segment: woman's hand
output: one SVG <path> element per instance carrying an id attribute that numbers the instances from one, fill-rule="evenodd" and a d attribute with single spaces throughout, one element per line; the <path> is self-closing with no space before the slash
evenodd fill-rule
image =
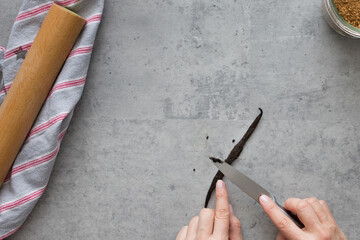
<path id="1" fill-rule="evenodd" d="M 216 210 L 205 208 L 201 210 L 199 216 L 193 217 L 190 222 L 188 226 L 184 226 L 180 231 L 177 236 L 176 240 L 206 240 L 210 239 L 215 240 L 242 240 L 240 222 L 237 218 L 233 213 L 232 208 L 228 201 L 228 195 L 227 190 L 225 184 L 222 180 L 218 180 L 216 186 Z"/>
<path id="2" fill-rule="evenodd" d="M 265 195 L 262 195 L 259 200 L 262 207 L 271 220 L 279 230 L 279 233 L 276 240 L 346 240 L 347 238 L 337 224 L 332 214 L 325 201 L 314 198 L 301 199 L 295 198 L 291 198 L 286 201 L 284 206 L 286 209 L 296 213 L 300 220 L 305 226 L 303 229 L 298 228 L 289 218 L 285 216 L 273 201 Z"/>

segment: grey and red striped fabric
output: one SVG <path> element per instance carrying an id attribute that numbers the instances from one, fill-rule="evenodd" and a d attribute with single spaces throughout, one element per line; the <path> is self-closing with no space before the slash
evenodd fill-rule
<path id="1" fill-rule="evenodd" d="M 75 106 L 79 100 L 84 87 L 94 42 L 103 11 L 104 0 L 64 0 L 60 1 L 24 0 L 19 13 L 16 18 L 11 33 L 7 47 L 0 47 L 0 105 L 3 101 L 7 92 L 11 87 L 12 82 L 22 63 L 27 51 L 29 50 L 46 14 L 53 3 L 69 8 L 88 20 L 80 36 L 68 57 L 31 130 L 8 175 L 0 191 L 0 240 L 8 237 L 19 229 L 45 190 L 61 143 L 71 119 Z"/>

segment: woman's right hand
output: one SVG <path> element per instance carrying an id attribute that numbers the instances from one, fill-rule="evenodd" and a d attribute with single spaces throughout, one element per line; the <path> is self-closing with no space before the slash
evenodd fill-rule
<path id="1" fill-rule="evenodd" d="M 276 240 L 346 240 L 347 238 L 337 224 L 332 214 L 325 201 L 321 200 L 320 201 L 316 198 L 301 199 L 295 198 L 291 198 L 286 201 L 284 206 L 287 210 L 295 212 L 305 227 L 301 229 L 298 227 L 286 216 L 282 212 L 272 200 L 267 195 L 262 195 L 259 200 L 260 204 L 271 220 L 279 230 Z"/>

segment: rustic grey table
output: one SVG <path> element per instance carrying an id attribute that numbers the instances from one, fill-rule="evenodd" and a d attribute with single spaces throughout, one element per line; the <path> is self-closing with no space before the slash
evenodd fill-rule
<path id="1" fill-rule="evenodd" d="M 258 107 L 263 107 L 264 116 L 235 166 L 275 193 L 280 203 L 293 196 L 302 197 L 316 196 L 328 202 L 339 224 L 350 239 L 359 239 L 360 205 L 360 155 L 360 41 L 343 37 L 331 30 L 321 16 L 321 0 L 286 1 L 268 0 L 219 0 L 215 1 L 199 0 L 174 1 L 107 0 L 92 59 L 86 87 L 60 151 L 47 190 L 21 229 L 11 239 L 158 239 L 174 239 L 179 229 L 202 208 L 207 189 L 216 170 L 208 159 L 209 155 L 225 159 L 234 144 L 232 140 L 239 140 L 258 113 Z M 231 202 L 242 223 L 244 239 L 275 239 L 276 230 L 257 204 L 228 181 Z M 22 0 L 0 1 L 0 45 L 5 45 Z"/>

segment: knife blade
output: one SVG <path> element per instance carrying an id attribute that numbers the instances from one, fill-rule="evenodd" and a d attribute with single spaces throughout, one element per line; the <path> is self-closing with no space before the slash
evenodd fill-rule
<path id="1" fill-rule="evenodd" d="M 277 202 L 275 198 L 272 193 L 271 193 L 251 179 L 227 163 L 218 159 L 210 158 L 213 162 L 216 167 L 234 184 L 238 187 L 249 196 L 255 200 L 255 201 L 259 202 L 259 197 L 264 194 L 271 198 L 285 215 L 289 217 L 299 228 L 303 228 L 304 226 L 298 218 L 297 215 L 289 211 L 284 208 L 279 204 Z"/>

